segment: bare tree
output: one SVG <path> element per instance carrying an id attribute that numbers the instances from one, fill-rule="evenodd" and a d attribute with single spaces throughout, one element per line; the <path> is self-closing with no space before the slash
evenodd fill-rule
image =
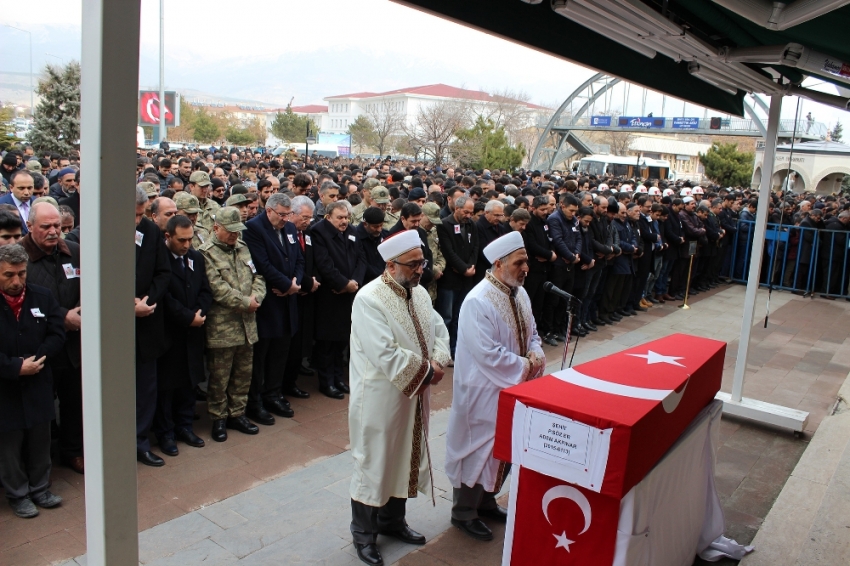
<path id="1" fill-rule="evenodd" d="M 412 124 L 405 124 L 403 130 L 409 140 L 410 145 L 421 148 L 432 157 L 436 165 L 441 165 L 448 153 L 458 131 L 467 127 L 470 123 L 471 111 L 469 104 L 454 100 L 445 100 L 433 104 L 420 106 Z"/>
<path id="2" fill-rule="evenodd" d="M 512 90 L 507 88 L 491 93 L 492 101 L 481 106 L 479 114 L 486 120 L 492 121 L 496 129 L 503 128 L 508 136 L 508 141 L 512 144 L 519 142 L 515 138 L 516 134 L 534 124 L 536 116 L 529 104 L 531 97 L 525 92 Z"/>
<path id="3" fill-rule="evenodd" d="M 364 113 L 372 124 L 373 128 L 373 143 L 377 149 L 379 155 L 385 155 L 385 150 L 390 147 L 390 138 L 395 135 L 401 132 L 405 122 L 405 116 L 401 109 L 390 101 L 385 100 L 368 104 Z"/>

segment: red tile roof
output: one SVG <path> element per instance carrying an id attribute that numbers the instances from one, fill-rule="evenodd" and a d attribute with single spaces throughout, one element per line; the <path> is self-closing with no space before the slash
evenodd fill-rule
<path id="1" fill-rule="evenodd" d="M 328 112 L 328 105 L 320 105 L 314 104 L 312 105 L 296 106 L 291 108 L 294 113 L 309 114 L 315 114 L 319 113 Z"/>
<path id="2" fill-rule="evenodd" d="M 367 92 L 363 92 L 348 94 L 326 97 L 325 100 L 334 99 L 356 98 L 360 99 L 395 95 L 398 94 L 415 94 L 429 96 L 484 101 L 495 101 L 496 98 L 485 92 L 459 88 L 439 83 L 441 84 L 437 84 L 405 88 L 379 93 Z M 529 108 L 544 109 L 544 107 L 536 105 L 530 103 L 526 103 Z"/>

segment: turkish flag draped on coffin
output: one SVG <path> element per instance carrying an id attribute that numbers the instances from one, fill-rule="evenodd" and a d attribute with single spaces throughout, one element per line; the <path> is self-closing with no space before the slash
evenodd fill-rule
<path id="1" fill-rule="evenodd" d="M 710 403 L 720 388 L 726 343 L 683 334 L 676 334 L 503 390 L 500 394 L 494 457 L 513 463 L 518 477 L 512 478 L 511 507 L 504 562 L 512 566 L 546 564 L 604 565 L 612 564 L 621 498 L 647 475 L 704 407 Z"/>
<path id="2" fill-rule="evenodd" d="M 514 514 L 514 532 L 521 536 L 514 536 L 511 554 L 511 565 L 588 565 L 611 564 L 614 554 L 620 503 L 618 499 L 605 496 L 536 472 L 528 468 L 519 468 L 512 473 L 520 472 L 517 484 L 517 502 Z"/>

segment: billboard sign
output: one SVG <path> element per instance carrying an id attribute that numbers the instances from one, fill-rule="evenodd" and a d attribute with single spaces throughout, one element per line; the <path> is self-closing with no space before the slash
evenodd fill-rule
<path id="1" fill-rule="evenodd" d="M 320 132 L 318 135 L 318 143 L 324 145 L 333 145 L 337 146 L 337 153 L 341 156 L 350 156 L 351 138 L 350 134 L 337 134 Z"/>
<path id="2" fill-rule="evenodd" d="M 699 128 L 699 118 L 681 117 L 679 118 L 673 118 L 672 128 L 677 129 L 694 130 Z"/>
<path id="3" fill-rule="evenodd" d="M 645 117 L 626 117 L 622 116 L 618 118 L 618 126 L 624 128 L 653 129 L 659 129 L 664 128 L 665 122 L 665 118 Z"/>
<path id="4" fill-rule="evenodd" d="M 591 116 L 591 126 L 606 127 L 611 127 L 611 116 Z"/>
<path id="5" fill-rule="evenodd" d="M 139 126 L 159 126 L 160 121 L 159 110 L 159 91 L 140 91 L 139 96 Z M 179 96 L 175 91 L 165 91 L 165 123 L 166 127 L 175 127 L 180 125 Z"/>

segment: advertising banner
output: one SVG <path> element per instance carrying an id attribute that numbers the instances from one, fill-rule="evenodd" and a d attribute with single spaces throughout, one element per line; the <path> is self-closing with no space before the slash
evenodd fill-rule
<path id="1" fill-rule="evenodd" d="M 159 91 L 140 91 L 139 96 L 139 126 L 158 126 L 160 122 L 159 109 Z M 165 91 L 165 123 L 166 127 L 175 127 L 180 125 L 179 96 L 175 91 Z"/>
<path id="2" fill-rule="evenodd" d="M 691 130 L 699 128 L 699 118 L 682 117 L 678 118 L 673 118 L 672 121 L 673 121 L 672 126 L 675 129 L 680 129 Z"/>
<path id="3" fill-rule="evenodd" d="M 618 126 L 622 128 L 654 129 L 659 129 L 664 128 L 665 122 L 665 118 L 645 117 L 628 117 L 622 116 L 618 118 Z"/>
<path id="4" fill-rule="evenodd" d="M 346 156 L 350 155 L 351 137 L 349 134 L 337 134 L 320 132 L 318 135 L 318 143 L 325 145 L 336 145 L 338 154 L 341 156 Z"/>
<path id="5" fill-rule="evenodd" d="M 592 116 L 590 124 L 591 126 L 606 127 L 611 127 L 611 116 Z"/>

